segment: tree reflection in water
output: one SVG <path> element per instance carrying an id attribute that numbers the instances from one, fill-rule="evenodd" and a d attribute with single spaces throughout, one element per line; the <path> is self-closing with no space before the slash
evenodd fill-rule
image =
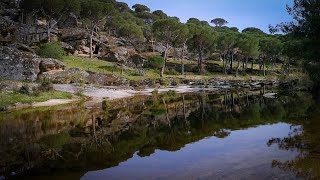
<path id="1" fill-rule="evenodd" d="M 290 171 L 295 172 L 297 176 L 303 177 L 307 179 L 320 179 L 320 133 L 319 129 L 320 125 L 320 113 L 319 104 L 314 104 L 308 111 L 308 113 L 300 119 L 291 120 L 293 122 L 301 125 L 297 128 L 292 129 L 292 131 L 287 137 L 283 138 L 274 138 L 268 141 L 268 146 L 277 145 L 281 150 L 292 151 L 298 151 L 299 155 L 294 159 L 290 161 L 282 162 L 278 160 L 273 160 L 273 167 L 277 167 L 282 169 L 286 171 Z M 300 103 L 300 108 L 305 108 Z"/>
<path id="2" fill-rule="evenodd" d="M 301 118 L 307 117 L 307 111 L 312 104 L 312 99 L 310 95 L 303 93 L 297 93 L 292 96 L 281 96 L 277 99 L 268 99 L 263 97 L 265 90 L 255 92 L 225 92 L 221 94 L 203 93 L 198 93 L 179 95 L 172 92 L 165 94 L 154 93 L 151 97 L 137 97 L 113 102 L 102 110 L 100 104 L 95 108 L 86 108 L 80 105 L 45 110 L 23 111 L 0 114 L 0 144 L 1 148 L 0 153 L 0 175 L 10 176 L 12 172 L 22 175 L 28 173 L 34 175 L 40 174 L 67 173 L 74 177 L 78 178 L 88 171 L 117 166 L 118 164 L 131 158 L 137 152 L 140 157 L 150 156 L 157 150 L 178 151 L 187 144 L 198 141 L 211 136 L 222 138 L 228 137 L 232 131 L 281 122 L 297 125 L 302 129 L 294 129 L 292 134 L 286 139 L 271 139 L 267 145 L 277 144 L 284 149 L 300 149 L 301 155 L 291 162 L 281 163 L 275 160 L 273 166 L 293 170 L 295 169 L 293 164 L 317 164 L 311 157 L 310 144 L 316 140 L 308 128 L 313 128 L 312 121 L 301 121 Z M 312 151 L 314 156 L 316 151 Z"/>

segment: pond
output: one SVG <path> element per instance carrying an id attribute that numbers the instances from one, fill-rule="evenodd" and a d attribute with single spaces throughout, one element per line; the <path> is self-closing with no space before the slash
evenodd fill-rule
<path id="1" fill-rule="evenodd" d="M 155 93 L 151 96 L 141 96 L 105 103 L 103 109 L 101 103 L 89 107 L 83 103 L 51 108 L 30 109 L 4 113 L 0 113 L 0 179 L 81 179 L 85 180 L 94 179 L 224 179 L 316 179 L 320 178 L 320 121 L 320 108 L 309 93 L 301 92 L 281 93 L 275 98 L 268 98 L 263 96 L 268 90 L 256 91 L 229 91 L 216 93 L 206 92 L 183 94 L 177 94 L 173 92 L 162 94 Z"/>

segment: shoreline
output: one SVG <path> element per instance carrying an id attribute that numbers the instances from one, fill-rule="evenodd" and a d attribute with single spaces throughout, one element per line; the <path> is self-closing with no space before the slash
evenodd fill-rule
<path id="1" fill-rule="evenodd" d="M 187 93 L 204 92 L 209 92 L 228 91 L 238 89 L 247 89 L 252 90 L 261 88 L 266 85 L 275 87 L 279 86 L 279 82 L 275 81 L 267 83 L 266 82 L 258 81 L 246 82 L 244 81 L 240 83 L 232 83 L 218 82 L 214 85 L 189 85 L 183 84 L 178 86 L 170 87 L 150 88 L 150 87 L 142 89 L 134 89 L 133 87 L 113 86 L 101 86 L 90 84 L 81 86 L 76 84 L 54 84 L 53 87 L 55 91 L 65 92 L 73 94 L 79 97 L 68 99 L 51 99 L 47 101 L 41 102 L 35 102 L 30 104 L 26 104 L 18 103 L 14 105 L 7 107 L 4 112 L 30 108 L 45 107 L 49 107 L 74 103 L 78 102 L 82 100 L 79 96 L 86 96 L 86 103 L 91 104 L 97 103 L 101 103 L 105 99 L 112 101 L 128 98 L 141 95 L 149 96 L 153 94 L 153 92 L 163 93 L 173 91 L 179 94 Z"/>

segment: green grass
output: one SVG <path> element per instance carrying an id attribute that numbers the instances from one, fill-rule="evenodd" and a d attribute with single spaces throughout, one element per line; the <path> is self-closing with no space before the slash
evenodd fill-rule
<path id="1" fill-rule="evenodd" d="M 116 75 L 121 76 L 121 67 L 115 63 L 97 59 L 96 58 L 92 59 L 87 58 L 83 57 L 71 56 L 65 56 L 63 61 L 68 68 L 80 68 L 87 71 L 91 71 L 101 73 L 111 74 L 113 70 Z M 204 75 L 199 75 L 186 72 L 186 76 L 178 75 L 165 75 L 164 77 L 180 78 L 193 79 L 195 80 L 200 79 L 206 79 L 217 78 L 227 80 L 249 80 L 251 77 L 255 79 L 273 79 L 279 76 L 276 74 L 269 74 L 268 76 L 264 77 L 260 75 L 254 75 L 248 74 L 245 76 L 240 75 L 236 78 L 234 74 L 229 75 L 225 75 L 220 73 L 208 73 Z M 145 69 L 145 76 L 139 76 L 135 75 L 139 71 L 136 69 L 128 67 L 124 67 L 124 73 L 123 77 L 132 80 L 137 81 L 143 79 L 151 78 L 152 79 L 159 78 L 159 70 L 149 69 Z M 173 63 L 179 65 L 181 64 L 181 60 L 175 59 L 168 59 L 168 63 Z M 222 62 L 220 61 L 207 60 L 206 63 L 217 64 L 222 67 Z M 185 60 L 185 64 L 198 65 L 196 61 Z M 274 67 L 274 70 L 280 70 L 282 65 L 277 63 Z M 259 65 L 254 63 L 254 69 L 257 70 L 259 69 Z M 249 63 L 248 66 L 249 70 L 251 67 L 251 63 Z M 234 65 L 236 67 L 237 63 L 236 61 Z M 240 72 L 242 68 L 242 64 L 241 63 Z"/>
<path id="2" fill-rule="evenodd" d="M 68 68 L 80 68 L 87 71 L 90 71 L 102 73 L 111 73 L 113 69 L 116 73 L 118 73 L 122 70 L 114 63 L 96 59 L 92 59 L 74 56 L 65 56 L 62 61 L 65 63 Z"/>
<path id="3" fill-rule="evenodd" d="M 91 71 L 101 73 L 111 74 L 113 71 L 116 75 L 121 76 L 121 67 L 119 66 L 115 63 L 97 59 L 95 58 L 91 59 L 82 57 L 72 56 L 64 56 L 63 61 L 69 69 L 70 68 L 80 68 L 87 71 Z M 159 73 L 156 71 L 151 69 L 147 69 L 146 72 L 145 76 L 134 76 L 131 74 L 137 74 L 138 70 L 133 68 L 128 67 L 124 67 L 124 77 L 129 79 L 132 80 L 138 80 L 146 78 L 152 78 L 159 77 Z"/>
<path id="4" fill-rule="evenodd" d="M 53 91 L 51 92 L 44 92 L 42 93 L 38 96 L 15 93 L 12 93 L 8 94 L 0 93 L 0 107 L 4 107 L 16 104 L 17 103 L 30 104 L 34 102 L 43 102 L 47 101 L 51 99 L 70 99 L 74 96 L 72 94 L 63 92 Z"/>

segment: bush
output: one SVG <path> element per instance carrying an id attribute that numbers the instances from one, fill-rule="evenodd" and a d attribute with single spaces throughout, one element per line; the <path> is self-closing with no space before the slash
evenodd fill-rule
<path id="1" fill-rule="evenodd" d="M 180 73 L 173 68 L 169 68 L 165 69 L 165 74 L 172 75 L 178 75 L 182 74 Z"/>
<path id="2" fill-rule="evenodd" d="M 29 93 L 30 95 L 30 89 L 27 85 L 23 85 L 19 90 L 19 93 L 28 95 Z"/>
<path id="3" fill-rule="evenodd" d="M 59 43 L 47 43 L 42 45 L 37 49 L 37 53 L 40 57 L 47 58 L 52 58 L 62 60 L 64 55 L 65 55 L 65 52 Z"/>
<path id="4" fill-rule="evenodd" d="M 164 61 L 164 59 L 160 56 L 152 56 L 148 58 L 149 68 L 158 69 L 162 68 Z"/>
<path id="5" fill-rule="evenodd" d="M 49 80 L 45 79 L 41 81 L 40 88 L 41 92 L 46 92 L 53 91 L 54 87 L 53 89 L 53 83 Z"/>

